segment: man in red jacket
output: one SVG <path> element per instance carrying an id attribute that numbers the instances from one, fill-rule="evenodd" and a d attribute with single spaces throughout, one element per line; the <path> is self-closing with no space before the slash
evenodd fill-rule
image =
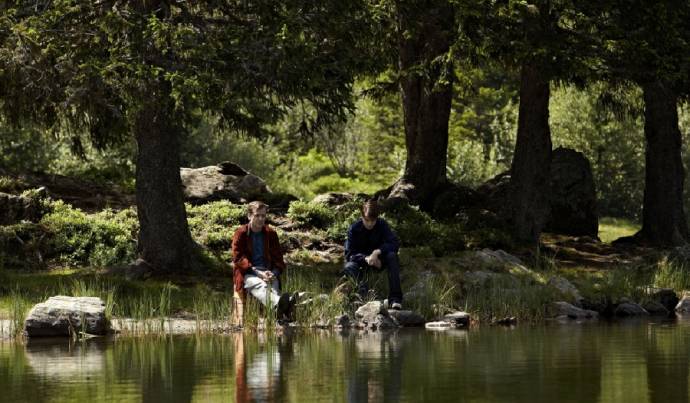
<path id="1" fill-rule="evenodd" d="M 265 305 L 276 309 L 278 319 L 288 319 L 294 307 L 295 300 L 287 293 L 280 295 L 280 278 L 286 267 L 276 232 L 265 223 L 268 207 L 264 202 L 254 201 L 247 205 L 249 223 L 238 228 L 234 234 L 232 242 L 233 264 L 233 275 L 235 291 L 241 294 L 247 291 Z"/>

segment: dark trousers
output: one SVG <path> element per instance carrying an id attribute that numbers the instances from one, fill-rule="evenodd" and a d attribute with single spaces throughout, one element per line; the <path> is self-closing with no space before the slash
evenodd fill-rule
<path id="1" fill-rule="evenodd" d="M 393 251 L 380 256 L 382 264 L 382 268 L 386 269 L 388 275 L 389 295 L 388 299 L 390 303 L 401 302 L 403 296 L 400 281 L 400 267 L 397 254 Z M 359 294 L 364 297 L 368 291 L 368 286 L 364 280 L 364 275 L 366 270 L 378 270 L 377 268 L 370 266 L 363 260 L 360 263 L 352 261 L 346 263 L 344 269 L 344 274 L 349 277 L 355 280 L 357 284 Z"/>

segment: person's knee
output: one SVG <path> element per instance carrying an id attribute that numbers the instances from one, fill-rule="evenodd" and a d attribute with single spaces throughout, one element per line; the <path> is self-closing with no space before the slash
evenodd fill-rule
<path id="1" fill-rule="evenodd" d="M 396 252 L 391 252 L 386 252 L 383 257 L 384 261 L 387 262 L 393 262 L 398 260 L 398 256 Z"/>

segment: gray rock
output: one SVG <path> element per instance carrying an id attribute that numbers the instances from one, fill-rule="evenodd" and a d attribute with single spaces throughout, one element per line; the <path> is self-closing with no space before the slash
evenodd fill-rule
<path id="1" fill-rule="evenodd" d="M 583 154 L 574 150 L 559 147 L 552 153 L 551 172 L 550 213 L 547 219 L 545 231 L 561 234 L 577 236 L 586 236 L 598 237 L 598 218 L 596 198 L 596 191 L 590 163 Z"/>
<path id="2" fill-rule="evenodd" d="M 405 327 L 421 326 L 424 325 L 425 321 L 423 317 L 417 313 L 407 310 L 389 310 L 388 313 L 397 323 L 399 325 Z"/>
<path id="3" fill-rule="evenodd" d="M 518 267 L 516 268 L 528 270 L 524 265 L 520 259 L 502 250 L 493 250 L 484 248 L 486 249 L 476 252 L 476 256 L 481 261 L 488 266 L 494 267 L 499 266 Z"/>
<path id="4" fill-rule="evenodd" d="M 650 315 L 661 316 L 668 316 L 670 312 L 664 305 L 656 301 L 648 301 L 642 306 Z"/>
<path id="5" fill-rule="evenodd" d="M 598 319 L 598 313 L 594 311 L 582 309 L 575 306 L 569 303 L 561 301 L 551 303 L 552 315 L 555 317 L 566 317 L 570 319 Z"/>
<path id="6" fill-rule="evenodd" d="M 356 310 L 355 315 L 357 319 L 364 320 L 368 318 L 372 318 L 379 314 L 386 312 L 383 303 L 380 301 L 372 301 L 363 305 Z"/>
<path id="7" fill-rule="evenodd" d="M 445 315 L 443 318 L 444 321 L 453 323 L 458 326 L 462 326 L 466 327 L 469 326 L 471 318 L 470 314 L 461 311 L 457 311 L 450 314 Z"/>
<path id="8" fill-rule="evenodd" d="M 380 330 L 396 328 L 398 325 L 391 317 L 381 301 L 372 301 L 357 309 L 355 315 L 364 328 L 371 330 Z"/>
<path id="9" fill-rule="evenodd" d="M 578 289 L 571 283 L 566 279 L 560 276 L 552 276 L 548 281 L 547 285 L 552 287 L 556 289 L 560 292 L 565 296 L 572 298 L 572 300 L 579 304 L 582 302 L 583 298 L 580 293 Z"/>
<path id="10" fill-rule="evenodd" d="M 675 312 L 682 314 L 686 314 L 690 313 L 690 296 L 688 293 L 684 293 L 683 296 L 674 308 Z"/>
<path id="11" fill-rule="evenodd" d="M 330 193 L 320 194 L 314 197 L 310 203 L 315 204 L 322 204 L 328 207 L 336 207 L 349 202 L 355 198 L 354 194 L 346 193 L 328 192 Z"/>
<path id="12" fill-rule="evenodd" d="M 88 334 L 102 335 L 107 333 L 109 325 L 105 315 L 105 304 L 100 298 L 92 297 L 79 297 L 55 296 L 42 303 L 35 305 L 31 310 L 26 318 L 24 328 L 28 337 L 45 336 L 69 336 L 75 332 L 84 332 Z"/>
<path id="13" fill-rule="evenodd" d="M 638 304 L 629 302 L 625 302 L 618 305 L 613 313 L 617 316 L 645 316 L 650 314 L 648 312 Z"/>
<path id="14" fill-rule="evenodd" d="M 234 163 L 224 162 L 218 165 L 198 168 L 180 168 L 180 174 L 184 189 L 184 193 L 186 201 L 199 204 L 217 200 L 228 200 L 241 203 L 273 194 L 262 179 L 246 171 Z"/>

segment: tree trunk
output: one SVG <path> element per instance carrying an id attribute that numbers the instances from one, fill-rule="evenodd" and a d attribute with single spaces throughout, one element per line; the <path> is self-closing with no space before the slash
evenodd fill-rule
<path id="1" fill-rule="evenodd" d="M 448 51 L 452 40 L 454 16 L 452 8 L 446 3 L 432 0 L 422 4 L 403 2 L 398 2 L 399 44 L 399 69 L 401 73 L 401 84 L 407 156 L 403 178 L 398 181 L 391 192 L 391 197 L 402 196 L 425 207 L 431 203 L 435 191 L 446 182 L 446 169 L 448 138 L 448 125 L 452 96 L 452 67 L 449 61 L 440 61 Z"/>
<path id="2" fill-rule="evenodd" d="M 550 170 L 552 147 L 549 123 L 549 98 L 550 94 L 549 81 L 545 74 L 538 66 L 531 64 L 523 64 L 521 74 L 520 101 L 516 147 L 511 169 L 510 197 L 511 201 L 511 214 L 514 236 L 520 241 L 537 243 L 548 216 L 550 187 Z"/>
<path id="3" fill-rule="evenodd" d="M 660 246 L 672 246 L 685 244 L 689 238 L 683 204 L 684 169 L 681 158 L 681 135 L 678 124 L 677 97 L 667 85 L 659 81 L 643 85 L 645 108 L 646 167 L 644 200 L 643 205 L 643 226 L 636 237 L 650 244 Z"/>
<path id="4" fill-rule="evenodd" d="M 147 105 L 136 119 L 135 134 L 138 147 L 136 171 L 136 195 L 138 216 L 140 225 L 138 248 L 140 256 L 157 271 L 172 272 L 185 272 L 197 268 L 198 258 L 198 249 L 191 236 L 187 222 L 180 175 L 179 140 L 181 129 L 169 124 L 168 116 L 160 107 Z"/>

